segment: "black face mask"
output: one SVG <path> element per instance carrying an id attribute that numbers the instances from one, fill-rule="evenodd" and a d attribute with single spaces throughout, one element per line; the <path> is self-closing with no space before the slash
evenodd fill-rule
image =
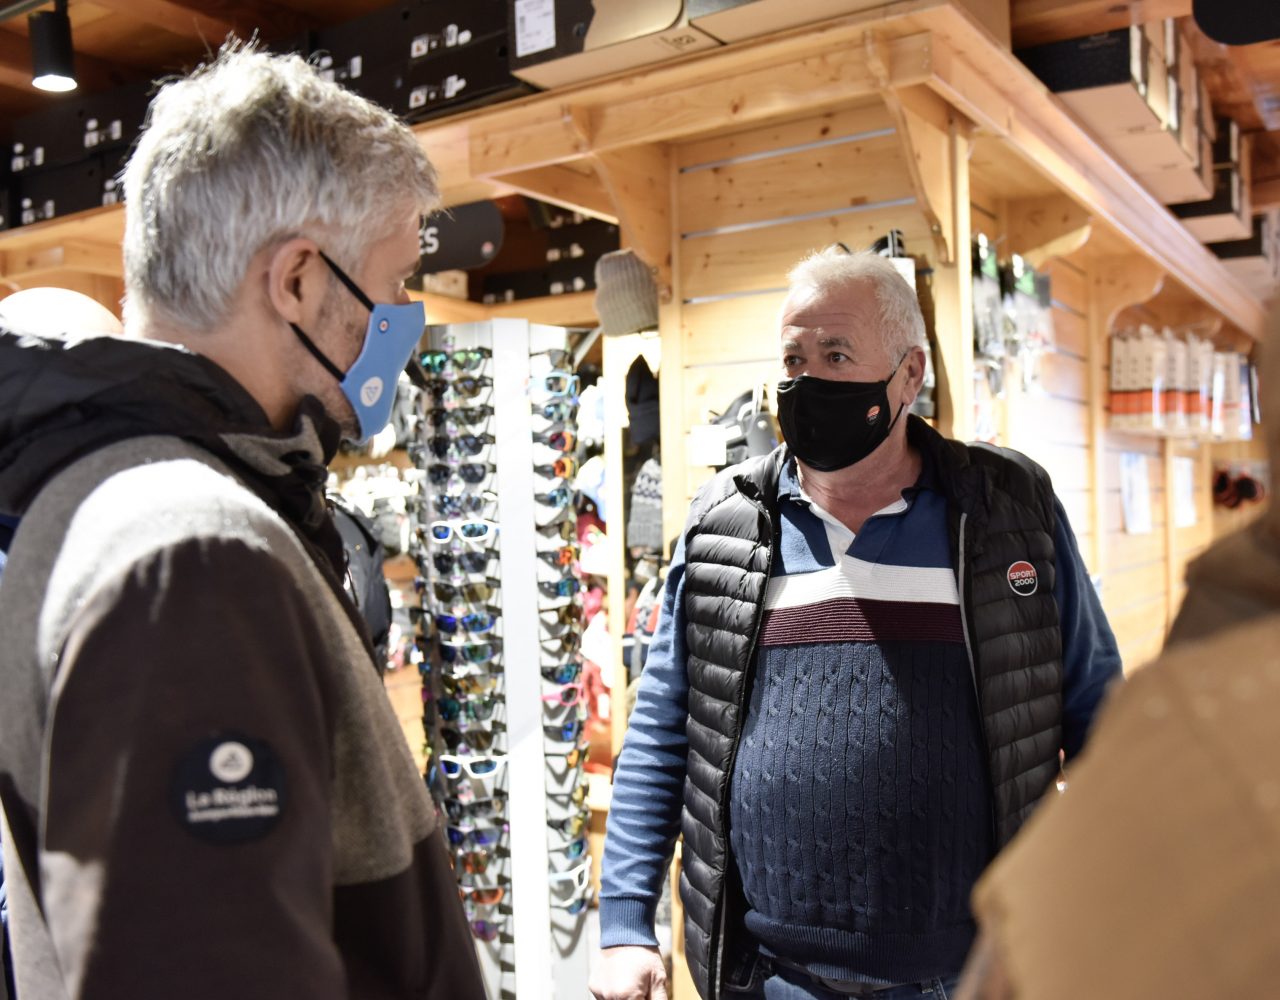
<path id="1" fill-rule="evenodd" d="M 819 471 L 834 471 L 855 464 L 868 456 L 886 440 L 901 414 L 905 403 L 890 420 L 887 386 L 905 358 L 905 353 L 886 379 L 878 382 L 856 382 L 821 379 L 807 374 L 779 382 L 777 389 L 777 409 L 782 436 L 795 457 L 807 466 Z"/>

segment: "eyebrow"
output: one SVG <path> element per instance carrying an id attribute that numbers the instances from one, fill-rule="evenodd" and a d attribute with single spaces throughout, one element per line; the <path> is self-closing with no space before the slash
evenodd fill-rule
<path id="1" fill-rule="evenodd" d="M 842 336 L 820 337 L 816 343 L 819 348 L 841 347 L 853 354 L 854 344 L 847 338 Z M 782 343 L 783 350 L 798 350 L 802 348 L 801 343 L 795 339 L 789 338 Z"/>

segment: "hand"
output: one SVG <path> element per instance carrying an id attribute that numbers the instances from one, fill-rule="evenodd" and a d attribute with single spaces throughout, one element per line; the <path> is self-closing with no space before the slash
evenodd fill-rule
<path id="1" fill-rule="evenodd" d="M 668 1000 L 666 970 L 658 948 L 647 946 L 618 946 L 601 950 L 601 959 L 591 978 L 589 989 L 595 1000 Z"/>

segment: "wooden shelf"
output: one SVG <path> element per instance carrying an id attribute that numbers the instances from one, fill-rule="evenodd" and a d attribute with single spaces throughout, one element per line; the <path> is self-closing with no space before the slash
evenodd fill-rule
<path id="1" fill-rule="evenodd" d="M 628 162 L 661 167 L 651 152 L 665 144 L 823 112 L 881 95 L 928 89 L 968 119 L 988 161 L 1025 178 L 1040 178 L 1050 191 L 1070 197 L 1125 246 L 1143 255 L 1248 336 L 1262 335 L 1264 305 L 1097 143 L 1063 105 L 1005 48 L 963 11 L 945 0 L 905 0 L 865 12 L 695 54 L 659 66 L 522 98 L 414 129 L 437 164 L 446 205 L 518 190 L 610 218 L 623 216 L 616 203 L 637 180 L 621 170 Z M 0 234 L 0 271 L 12 280 L 55 269 L 112 266 L 105 248 L 118 245 L 122 224 L 120 209 L 105 209 Z M 557 322 L 591 319 L 588 312 L 571 317 L 552 312 Z"/>

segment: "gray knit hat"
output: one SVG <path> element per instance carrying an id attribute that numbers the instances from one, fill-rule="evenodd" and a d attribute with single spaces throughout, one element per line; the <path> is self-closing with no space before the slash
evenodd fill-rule
<path id="1" fill-rule="evenodd" d="M 609 335 L 624 335 L 643 330 L 656 329 L 658 325 L 658 294 L 651 268 L 631 250 L 625 249 L 608 253 L 599 258 L 595 267 L 595 308 L 603 334 Z"/>

